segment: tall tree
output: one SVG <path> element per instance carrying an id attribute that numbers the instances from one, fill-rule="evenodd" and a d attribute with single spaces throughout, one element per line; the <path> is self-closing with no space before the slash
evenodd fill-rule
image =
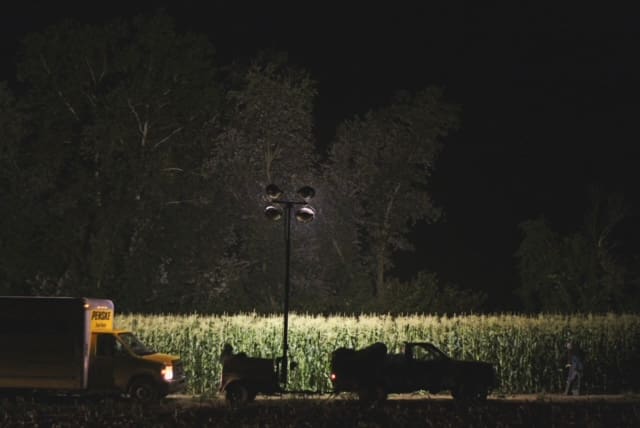
<path id="1" fill-rule="evenodd" d="M 221 182 L 226 186 L 216 196 L 216 201 L 227 209 L 226 233 L 229 238 L 228 253 L 244 263 L 244 274 L 238 284 L 253 307 L 273 311 L 281 308 L 282 296 L 284 253 L 282 226 L 268 223 L 263 214 L 266 204 L 265 187 L 273 182 L 285 191 L 294 192 L 303 185 L 314 185 L 317 167 L 317 157 L 312 135 L 314 98 L 316 94 L 315 84 L 306 73 L 287 66 L 286 57 L 280 56 L 261 56 L 247 68 L 227 95 L 227 115 L 221 120 L 221 132 L 214 139 L 208 165 L 209 180 Z M 303 260 L 311 255 L 302 246 L 294 246 L 292 260 Z M 293 283 L 304 287 L 302 270 L 292 271 L 295 276 Z M 296 228 L 294 236 L 300 239 L 304 233 L 311 234 L 312 228 Z M 307 246 L 312 244 L 314 236 L 303 236 Z"/>
<path id="2" fill-rule="evenodd" d="M 26 38 L 18 75 L 27 88 L 25 100 L 32 119 L 29 125 L 33 132 L 24 166 L 34 178 L 28 189 L 31 200 L 45 215 L 35 228 L 39 241 L 30 249 L 40 255 L 25 281 L 33 286 L 25 292 L 110 294 L 133 309 L 162 285 L 161 278 L 174 243 L 164 241 L 162 223 L 170 200 L 180 199 L 181 181 L 199 175 L 205 150 L 205 131 L 219 108 L 219 94 L 213 61 L 213 49 L 203 37 L 175 34 L 171 19 L 163 15 L 94 27 L 66 22 Z"/>
<path id="3" fill-rule="evenodd" d="M 412 226 L 417 220 L 436 221 L 442 211 L 432 203 L 428 187 L 437 156 L 441 149 L 442 140 L 457 123 L 457 108 L 445 101 L 442 89 L 430 88 L 411 96 L 405 93 L 399 94 L 389 107 L 367 113 L 364 117 L 347 121 L 338 129 L 337 138 L 330 150 L 330 169 L 329 178 L 331 185 L 343 199 L 341 213 L 358 230 L 360 247 L 372 282 L 371 295 L 379 296 L 384 287 L 386 271 L 391 267 L 391 257 L 395 250 L 411 248 L 406 236 Z"/>
<path id="4" fill-rule="evenodd" d="M 292 271 L 293 308 L 359 311 L 363 284 L 375 284 L 366 294 L 380 296 L 394 250 L 409 247 L 406 236 L 415 220 L 435 220 L 441 211 L 430 202 L 428 184 L 442 139 L 456 123 L 457 112 L 436 88 L 397 97 L 391 106 L 344 123 L 324 165 L 320 163 L 313 140 L 313 106 L 317 88 L 307 73 L 290 67 L 284 57 L 261 57 L 249 67 L 232 68 L 222 77 L 214 64 L 213 49 L 203 37 L 177 34 L 169 17 L 159 15 L 100 26 L 80 26 L 69 21 L 27 38 L 19 70 L 25 90 L 18 107 L 6 91 L 0 91 L 1 122 L 17 124 L 2 129 L 2 181 L 8 183 L 3 212 L 14 211 L 4 219 L 1 243 L 5 255 L 14 250 L 16 257 L 2 260 L 0 273 L 20 293 L 105 295 L 116 299 L 122 310 L 232 310 L 237 309 L 280 310 L 282 301 L 284 243 L 281 224 L 268 224 L 263 215 L 266 184 L 274 183 L 292 193 L 304 184 L 317 188 L 318 219 L 310 225 L 293 224 Z"/>
<path id="5" fill-rule="evenodd" d="M 542 217 L 534 220 L 528 220 L 520 224 L 520 229 L 523 234 L 523 239 L 516 254 L 518 261 L 518 267 L 521 283 L 518 293 L 522 299 L 526 309 L 531 312 L 543 309 L 550 311 L 566 311 L 571 303 L 570 295 L 566 285 L 570 274 L 563 269 L 563 254 L 561 237 L 552 231 Z"/>

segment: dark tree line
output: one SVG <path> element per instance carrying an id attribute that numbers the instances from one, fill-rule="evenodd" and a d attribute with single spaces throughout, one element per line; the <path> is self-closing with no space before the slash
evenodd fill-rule
<path id="1" fill-rule="evenodd" d="M 314 104 L 318 88 L 307 72 L 291 65 L 284 54 L 261 54 L 249 62 L 218 64 L 213 45 L 202 35 L 176 33 L 171 19 L 163 14 L 91 27 L 67 21 L 24 39 L 15 87 L 0 82 L 0 294 L 45 295 L 82 295 L 113 298 L 122 311 L 280 311 L 282 304 L 284 245 L 282 225 L 264 219 L 265 187 L 272 182 L 291 192 L 306 184 L 316 188 L 317 219 L 310 225 L 292 224 L 292 308 L 316 312 L 465 312 L 482 310 L 488 296 L 442 282 L 435 272 L 423 271 L 407 282 L 388 276 L 398 250 L 411 250 L 409 236 L 415 222 L 438 222 L 443 209 L 432 202 L 428 186 L 447 134 L 458 125 L 458 108 L 448 102 L 439 88 L 430 87 L 416 93 L 398 93 L 387 106 L 343 121 L 329 146 L 320 151 L 314 137 Z M 522 283 L 520 295 L 528 311 L 634 310 L 639 307 L 637 269 L 615 257 L 611 230 L 623 215 L 613 200 L 595 207 L 583 230 L 569 237 L 553 232 L 542 219 L 523 223 L 524 238 L 517 254 Z"/>
<path id="2" fill-rule="evenodd" d="M 634 239 L 628 235 L 630 223 L 637 220 L 622 194 L 605 192 L 602 187 L 594 186 L 589 189 L 589 205 L 582 221 L 576 221 L 577 228 L 569 232 L 560 232 L 554 229 L 544 217 L 526 221 L 519 225 L 524 237 L 516 254 L 522 284 L 517 291 L 524 304 L 524 309 L 533 312 L 539 311 L 560 313 L 591 312 L 637 312 L 640 308 L 640 256 L 637 249 L 624 245 Z"/>
<path id="3" fill-rule="evenodd" d="M 248 63 L 217 64 L 213 45 L 203 36 L 176 33 L 171 19 L 161 14 L 93 27 L 66 21 L 24 40 L 15 89 L 0 85 L 0 223 L 0 294 L 105 296 L 115 299 L 122 311 L 276 311 L 281 310 L 284 248 L 282 224 L 269 223 L 263 216 L 265 186 L 271 182 L 291 191 L 308 184 L 316 189 L 317 220 L 310 225 L 293 224 L 292 308 L 313 311 L 411 310 L 457 312 L 479 309 L 482 296 L 440 283 L 435 275 L 426 271 L 409 284 L 387 277 L 395 250 L 410 248 L 407 236 L 416 220 L 437 221 L 441 209 L 432 204 L 427 187 L 444 137 L 457 123 L 457 108 L 447 102 L 438 88 L 398 96 L 386 107 L 343 122 L 334 141 L 321 157 L 313 136 L 316 85 L 307 72 L 289 65 L 285 54 L 263 54 Z"/>

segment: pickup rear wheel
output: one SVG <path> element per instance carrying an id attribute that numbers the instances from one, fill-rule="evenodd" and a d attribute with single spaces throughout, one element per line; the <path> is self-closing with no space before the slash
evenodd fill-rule
<path id="1" fill-rule="evenodd" d="M 464 401 L 482 401 L 486 400 L 488 393 L 488 389 L 482 386 L 478 385 L 468 385 L 462 384 L 458 385 L 451 390 L 452 397 L 457 400 Z"/>
<path id="2" fill-rule="evenodd" d="M 465 399 L 465 395 L 464 386 L 462 385 L 457 385 L 451 389 L 451 393 L 452 397 L 456 400 L 463 400 Z"/>
<path id="3" fill-rule="evenodd" d="M 159 396 L 158 390 L 152 380 L 143 378 L 133 380 L 129 388 L 129 396 L 133 399 L 142 402 L 151 402 L 156 400 Z"/>
<path id="4" fill-rule="evenodd" d="M 376 404 L 381 403 L 387 400 L 388 395 L 386 389 L 381 385 L 371 387 L 365 387 L 361 388 L 358 392 L 359 401 L 364 404 Z"/>
<path id="5" fill-rule="evenodd" d="M 489 393 L 489 390 L 486 388 L 479 387 L 476 391 L 475 397 L 477 400 L 484 401 L 486 400 Z"/>

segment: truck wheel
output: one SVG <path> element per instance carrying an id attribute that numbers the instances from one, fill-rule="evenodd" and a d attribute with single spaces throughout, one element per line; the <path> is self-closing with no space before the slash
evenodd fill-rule
<path id="1" fill-rule="evenodd" d="M 373 394 L 371 390 L 367 388 L 362 388 L 357 391 L 359 401 L 363 404 L 368 404 L 373 401 Z"/>
<path id="2" fill-rule="evenodd" d="M 378 404 L 386 401 L 388 395 L 384 387 L 380 385 L 373 387 L 361 388 L 358 392 L 359 401 L 363 404 Z"/>
<path id="3" fill-rule="evenodd" d="M 462 384 L 452 388 L 451 393 L 453 398 L 457 400 L 464 401 L 470 401 L 474 400 L 478 401 L 482 401 L 486 400 L 488 394 L 488 390 L 482 386 L 474 385 L 466 385 Z"/>
<path id="4" fill-rule="evenodd" d="M 159 396 L 157 389 L 152 381 L 147 379 L 137 379 L 132 382 L 129 388 L 129 396 L 133 399 L 137 401 L 144 402 L 151 402 L 156 400 Z"/>
<path id="5" fill-rule="evenodd" d="M 374 391 L 375 391 L 374 396 L 376 401 L 380 403 L 381 403 L 387 400 L 388 396 L 388 394 L 386 390 L 383 385 L 379 385 L 375 387 Z"/>
<path id="6" fill-rule="evenodd" d="M 474 399 L 481 401 L 485 401 L 486 400 L 488 395 L 489 395 L 490 389 L 489 387 L 481 385 L 476 385 L 474 391 Z"/>
<path id="7" fill-rule="evenodd" d="M 226 399 L 232 407 L 236 407 L 241 406 L 247 404 L 250 400 L 251 396 L 250 392 L 247 387 L 243 384 L 239 382 L 233 382 L 227 386 L 225 390 Z M 255 397 L 255 395 L 252 396 Z"/>
<path id="8" fill-rule="evenodd" d="M 464 387 L 461 385 L 457 385 L 451 389 L 451 393 L 452 397 L 456 400 L 464 400 Z"/>

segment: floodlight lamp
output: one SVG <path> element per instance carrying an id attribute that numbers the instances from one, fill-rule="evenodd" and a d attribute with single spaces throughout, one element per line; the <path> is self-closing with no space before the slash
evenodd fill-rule
<path id="1" fill-rule="evenodd" d="M 308 186 L 303 186 L 305 187 L 300 188 L 297 193 L 301 197 L 306 201 L 304 202 L 309 202 L 315 195 L 315 191 L 312 187 Z"/>
<path id="2" fill-rule="evenodd" d="M 315 217 L 316 213 L 315 209 L 309 205 L 305 205 L 298 209 L 295 214 L 296 220 L 302 223 L 308 223 L 312 221 Z"/>
<path id="3" fill-rule="evenodd" d="M 268 197 L 272 200 L 279 198 L 282 194 L 282 193 L 281 189 L 276 185 L 274 184 L 270 184 L 266 187 L 265 191 Z"/>
<path id="4" fill-rule="evenodd" d="M 283 211 L 281 207 L 274 205 L 269 205 L 265 208 L 264 212 L 265 216 L 269 219 L 275 221 L 279 220 L 282 216 L 283 215 Z"/>

